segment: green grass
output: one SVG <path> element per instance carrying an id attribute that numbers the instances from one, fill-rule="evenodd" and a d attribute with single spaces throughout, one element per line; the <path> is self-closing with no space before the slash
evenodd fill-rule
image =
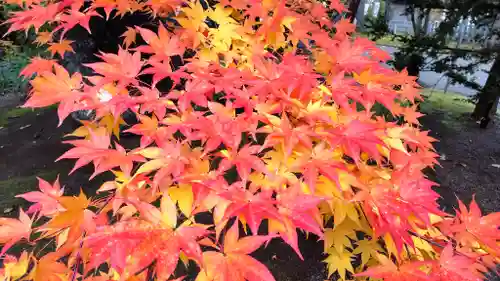
<path id="1" fill-rule="evenodd" d="M 473 111 L 475 105 L 465 96 L 452 92 L 446 92 L 439 90 L 425 89 L 422 94 L 425 99 L 420 105 L 420 111 L 427 115 L 431 115 L 436 118 L 445 126 L 456 129 L 462 128 L 464 124 L 464 120 L 468 118 Z"/>
<path id="2" fill-rule="evenodd" d="M 388 35 L 376 40 L 376 44 L 381 45 L 394 47 L 398 47 L 402 46 L 403 43 L 402 43 L 396 39 L 393 39 L 393 36 L 389 35 Z"/>
<path id="3" fill-rule="evenodd" d="M 41 171 L 36 173 L 36 175 L 20 177 L 14 177 L 10 179 L 6 180 L 0 181 L 0 216 L 4 216 L 3 211 L 7 208 L 13 208 L 26 202 L 20 198 L 15 198 L 16 195 L 36 190 L 38 189 L 38 185 L 37 176 L 42 178 L 50 182 L 54 181 L 58 175 L 57 171 Z"/>
<path id="4" fill-rule="evenodd" d="M 375 41 L 379 45 L 395 47 L 397 48 L 402 46 L 404 44 L 398 40 L 392 35 L 387 35 Z M 459 44 L 457 47 L 457 42 L 455 41 L 451 41 L 446 45 L 450 48 L 455 48 L 463 50 L 475 50 L 480 49 L 483 47 L 482 46 L 476 43 L 465 43 Z M 370 38 L 368 33 L 358 32 L 357 36 L 368 38 Z"/>
<path id="5" fill-rule="evenodd" d="M 421 93 L 425 99 L 420 106 L 422 112 L 427 113 L 431 113 L 437 110 L 444 112 L 452 117 L 457 117 L 467 113 L 472 113 L 474 108 L 474 104 L 469 101 L 467 97 L 456 93 L 450 92 L 446 92 L 439 90 L 426 89 Z"/>
<path id="6" fill-rule="evenodd" d="M 11 109 L 6 110 L 4 109 L 0 109 L 0 127 L 5 127 L 8 123 L 10 118 L 17 118 L 29 113 L 33 112 L 33 110 L 28 108 L 13 108 Z"/>

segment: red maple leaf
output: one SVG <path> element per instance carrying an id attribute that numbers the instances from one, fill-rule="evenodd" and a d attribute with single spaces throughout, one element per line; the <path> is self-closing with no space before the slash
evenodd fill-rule
<path id="1" fill-rule="evenodd" d="M 222 252 L 210 251 L 203 252 L 203 257 L 204 265 L 198 275 L 197 280 L 208 280 L 255 281 L 275 281 L 275 279 L 266 267 L 254 258 L 248 255 L 260 247 L 264 243 L 268 242 L 274 236 L 248 236 L 238 240 L 239 234 L 238 221 L 236 221 L 225 235 L 222 248 Z"/>
<path id="2" fill-rule="evenodd" d="M 380 158 L 380 153 L 376 145 L 384 145 L 382 141 L 376 133 L 378 128 L 375 124 L 365 122 L 355 119 L 345 126 L 340 126 L 330 131 L 331 136 L 327 136 L 329 145 L 332 147 L 336 147 L 340 144 L 345 150 L 347 155 L 351 157 L 355 162 L 359 162 L 361 152 L 367 152 L 372 157 L 376 159 Z"/>
<path id="3" fill-rule="evenodd" d="M 91 162 L 94 164 L 94 173 L 90 176 L 92 178 L 103 172 L 119 166 L 121 170 L 127 173 L 130 173 L 133 167 L 133 162 L 143 162 L 144 158 L 137 154 L 131 153 L 127 153 L 123 147 L 115 143 L 116 149 L 111 149 L 110 146 L 111 145 L 110 136 L 106 134 L 104 127 L 96 131 L 89 129 L 90 133 L 90 139 L 82 139 L 66 141 L 64 143 L 70 144 L 74 146 L 57 159 L 56 161 L 63 159 L 77 159 L 74 168 L 70 171 L 70 175 L 77 169 Z"/>
<path id="4" fill-rule="evenodd" d="M 469 245 L 473 245 L 477 241 L 485 245 L 496 253 L 500 253 L 500 246 L 497 244 L 500 239 L 500 233 L 498 230 L 500 227 L 500 213 L 492 213 L 483 217 L 474 197 L 470 204 L 469 211 L 460 199 L 456 217 L 452 223 L 443 225 L 443 230 L 454 235 L 457 241 Z"/>
<path id="5" fill-rule="evenodd" d="M 280 215 L 274 204 L 276 203 L 274 199 L 272 199 L 272 191 L 262 191 L 255 194 L 245 189 L 241 186 L 241 182 L 229 186 L 228 190 L 218 191 L 216 194 L 222 198 L 227 199 L 230 203 L 227 207 L 224 213 L 223 221 L 235 216 L 244 218 L 253 234 L 256 235 L 259 227 L 262 221 L 267 218 L 279 219 Z"/>
<path id="6" fill-rule="evenodd" d="M 90 10 L 83 13 L 77 10 L 70 9 L 69 12 L 60 15 L 60 19 L 61 23 L 52 31 L 55 32 L 62 29 L 60 37 L 63 38 L 65 33 L 74 27 L 74 26 L 79 25 L 86 29 L 90 34 L 91 32 L 89 25 L 89 20 L 94 16 L 102 17 L 94 10 Z"/>
<path id="7" fill-rule="evenodd" d="M 129 84 L 137 85 L 136 77 L 141 74 L 141 70 L 144 64 L 144 61 L 142 61 L 140 52 L 130 53 L 120 47 L 118 54 L 108 53 L 102 53 L 98 56 L 105 62 L 90 63 L 85 65 L 91 68 L 97 73 L 103 76 L 101 81 L 102 85 L 112 82 L 119 82 L 120 85 L 125 86 Z"/>
<path id="8" fill-rule="evenodd" d="M 142 45 L 134 49 L 143 53 L 153 54 L 150 60 L 163 62 L 168 63 L 170 62 L 170 56 L 183 55 L 184 49 L 185 49 L 178 37 L 174 35 L 172 37 L 166 28 L 161 23 L 157 34 L 148 29 L 137 27 L 136 28 L 139 32 L 148 45 L 146 46 Z"/>
<path id="9" fill-rule="evenodd" d="M 4 23 L 11 24 L 6 34 L 19 30 L 29 30 L 32 25 L 35 29 L 35 31 L 38 31 L 40 27 L 47 23 L 55 20 L 56 16 L 59 12 L 59 3 L 50 3 L 46 5 L 34 5 L 28 9 L 20 11 L 12 12 L 10 18 Z"/>
<path id="10" fill-rule="evenodd" d="M 110 266 L 122 274 L 126 270 L 126 274 L 133 275 L 152 263 L 156 260 L 155 270 L 158 277 L 163 280 L 168 279 L 175 269 L 179 260 L 180 252 L 184 252 L 188 258 L 190 258 L 201 264 L 202 262 L 201 250 L 197 240 L 202 237 L 207 235 L 207 231 L 204 227 L 198 226 L 182 226 L 175 230 L 161 228 L 144 221 L 136 219 L 119 222 L 111 226 L 106 226 L 100 229 L 85 239 L 85 246 L 91 250 L 89 261 L 86 267 L 87 271 L 97 267 L 108 260 L 110 261 Z"/>
<path id="11" fill-rule="evenodd" d="M 433 262 L 433 269 L 432 273 L 437 281 L 479 281 L 483 280 L 483 276 L 477 271 L 477 267 L 474 266 L 474 260 L 463 255 L 455 255 L 453 247 L 450 243 L 442 251 L 439 261 Z"/>
<path id="12" fill-rule="evenodd" d="M 432 276 L 426 273 L 423 269 L 429 265 L 429 262 L 417 261 L 413 261 L 404 263 L 400 265 L 396 265 L 388 258 L 382 255 L 378 255 L 380 264 L 379 266 L 374 266 L 363 272 L 353 275 L 356 276 L 363 276 L 386 280 L 395 281 L 408 281 L 412 280 L 419 281 L 426 281 L 431 280 Z"/>
<path id="13" fill-rule="evenodd" d="M 282 225 L 277 229 L 282 239 L 292 247 L 301 259 L 303 258 L 298 246 L 297 228 L 317 235 L 321 238 L 323 235 L 322 226 L 319 211 L 317 205 L 325 199 L 318 196 L 303 194 L 300 190 L 298 184 L 280 192 L 277 194 L 278 208 L 281 217 L 278 222 Z"/>
<path id="14" fill-rule="evenodd" d="M 246 183 L 252 169 L 264 173 L 268 172 L 267 171 L 263 162 L 262 159 L 254 154 L 258 153 L 262 147 L 255 145 L 256 146 L 246 145 L 238 150 L 224 150 L 220 152 L 220 156 L 223 156 L 222 160 L 219 165 L 218 170 L 222 172 L 229 170 L 233 165 L 235 166 L 239 176 Z"/>
<path id="15" fill-rule="evenodd" d="M 347 35 L 355 31 L 356 27 L 355 24 L 351 23 L 349 19 L 344 18 L 335 23 L 334 28 L 335 26 L 336 32 L 334 38 L 340 41 L 345 39 Z"/>
<path id="16" fill-rule="evenodd" d="M 172 70 L 171 63 L 168 61 L 159 62 L 157 61 L 151 60 L 147 63 L 151 66 L 143 70 L 142 74 L 153 74 L 153 82 L 152 86 L 154 87 L 160 81 L 167 77 L 171 79 L 174 83 L 173 87 L 181 82 L 181 78 L 187 79 L 191 77 L 188 73 L 184 72 L 184 68 L 180 68 L 174 71 Z"/>
<path id="17" fill-rule="evenodd" d="M 39 75 L 44 72 L 52 72 L 54 68 L 54 67 L 57 63 L 56 60 L 52 59 L 47 59 L 43 58 L 36 56 L 38 57 L 35 57 L 31 58 L 30 63 L 23 68 L 19 75 L 26 77 L 24 78 L 29 78 L 35 74 Z"/>

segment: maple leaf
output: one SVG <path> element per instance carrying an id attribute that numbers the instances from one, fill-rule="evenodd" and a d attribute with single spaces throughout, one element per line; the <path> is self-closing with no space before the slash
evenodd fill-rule
<path id="1" fill-rule="evenodd" d="M 180 7 L 181 7 L 184 2 L 183 0 L 147 0 L 146 5 L 152 9 L 154 15 L 159 14 L 157 13 L 163 12 L 161 13 L 167 12 L 167 13 L 175 11 Z"/>
<path id="2" fill-rule="evenodd" d="M 159 278 L 164 279 L 168 279 L 175 269 L 179 259 L 181 251 L 201 265 L 202 261 L 201 250 L 197 240 L 207 234 L 206 228 L 199 226 L 182 226 L 174 231 L 170 229 L 159 228 L 156 226 L 141 220 L 134 219 L 132 220 L 119 222 L 111 226 L 107 226 L 99 230 L 85 239 L 85 245 L 92 250 L 90 257 L 90 262 L 87 266 L 91 269 L 96 267 L 110 259 L 110 266 L 119 272 L 125 277 L 133 275 L 156 260 L 156 264 L 155 271 Z"/>
<path id="3" fill-rule="evenodd" d="M 303 258 L 298 247 L 298 241 L 296 228 L 299 228 L 303 230 L 317 235 L 321 238 L 323 235 L 322 226 L 320 222 L 320 216 L 317 205 L 325 199 L 314 195 L 304 194 L 300 191 L 298 185 L 281 192 L 277 195 L 278 206 L 278 210 L 281 216 L 280 221 L 273 221 L 273 224 L 270 224 L 270 232 L 278 232 L 285 242 L 290 245 L 301 259 Z"/>
<path id="4" fill-rule="evenodd" d="M 144 69 L 143 74 L 153 74 L 153 87 L 160 81 L 167 77 L 171 79 L 174 83 L 174 86 L 180 82 L 181 78 L 187 79 L 191 77 L 188 73 L 184 72 L 185 71 L 181 68 L 174 71 L 172 69 L 171 63 L 165 61 L 161 62 L 153 61 L 148 61 L 148 63 L 151 67 Z"/>
<path id="5" fill-rule="evenodd" d="M 420 125 L 420 123 L 417 119 L 425 115 L 419 112 L 418 113 L 417 107 L 418 109 L 418 104 L 414 104 L 413 106 L 409 107 L 404 107 L 402 110 L 401 115 L 404 117 L 405 121 L 411 124 Z"/>
<path id="6" fill-rule="evenodd" d="M 48 51 L 49 50 L 50 51 L 52 56 L 54 56 L 56 53 L 60 55 L 61 58 L 64 58 L 64 54 L 67 52 L 74 52 L 72 47 L 71 44 L 75 41 L 67 40 L 62 40 L 56 43 L 49 43 Z"/>
<path id="7" fill-rule="evenodd" d="M 31 81 L 32 89 L 30 97 L 23 107 L 45 107 L 56 103 L 60 103 L 58 108 L 59 124 L 60 126 L 63 120 L 69 115 L 75 105 L 75 101 L 79 100 L 81 96 L 82 78 L 81 74 L 76 73 L 71 76 L 69 74 L 62 66 L 55 64 L 54 67 L 55 72 L 49 72 L 45 71 Z"/>
<path id="8" fill-rule="evenodd" d="M 7 34 L 19 30 L 29 30 L 33 26 L 36 32 L 45 24 L 54 20 L 59 12 L 59 3 L 49 3 L 46 5 L 32 5 L 29 9 L 13 12 L 11 14 L 9 18 L 4 22 L 11 25 L 6 33 Z"/>
<path id="9" fill-rule="evenodd" d="M 240 186 L 234 184 L 229 187 L 227 191 L 221 191 L 216 194 L 220 197 L 226 199 L 230 202 L 225 208 L 224 215 L 222 220 L 225 221 L 234 216 L 238 216 L 239 218 L 243 218 L 245 222 L 249 225 L 250 229 L 254 235 L 257 234 L 258 229 L 262 221 L 267 218 L 278 219 L 281 217 L 274 205 L 276 201 L 271 198 L 272 193 L 271 191 L 265 192 L 261 192 L 254 194 L 249 191 L 244 189 Z"/>
<path id="10" fill-rule="evenodd" d="M 36 42 L 38 46 L 40 46 L 48 43 L 52 40 L 53 34 L 54 33 L 50 32 L 46 31 L 48 32 L 40 32 L 38 33 L 36 38 L 34 42 Z"/>
<path id="11" fill-rule="evenodd" d="M 431 225 L 429 214 L 444 215 L 439 209 L 436 201 L 439 196 L 436 192 L 431 189 L 434 183 L 424 178 L 412 179 L 407 166 L 401 173 L 395 173 L 394 178 L 394 185 L 390 184 L 378 184 L 367 189 L 369 190 L 361 189 L 352 200 L 354 201 L 363 200 L 365 214 L 372 225 L 376 235 L 389 233 L 394 241 L 397 251 L 401 251 L 404 243 L 413 247 L 413 241 L 408 233 L 413 227 L 411 221 L 415 220 L 427 226 Z"/>
<path id="12" fill-rule="evenodd" d="M 3 256 L 7 250 L 20 240 L 24 239 L 29 240 L 31 232 L 32 221 L 26 213 L 20 208 L 19 215 L 19 219 L 7 218 L 0 218 L 0 244 L 5 244 L 0 253 L 0 256 Z"/>
<path id="13" fill-rule="evenodd" d="M 328 138 L 328 142 L 332 147 L 336 147 L 337 145 L 341 145 L 345 148 L 346 154 L 353 158 L 355 162 L 359 162 L 361 152 L 364 151 L 368 153 L 377 160 L 380 154 L 376 145 L 383 145 L 382 141 L 376 134 L 377 127 L 373 124 L 360 121 L 356 119 L 352 121 L 345 127 L 339 127 L 332 130 L 330 132 L 332 136 Z"/>
<path id="14" fill-rule="evenodd" d="M 158 120 L 154 114 L 151 118 L 144 115 L 138 115 L 140 123 L 137 124 L 126 130 L 126 132 L 132 133 L 134 134 L 141 135 L 140 147 L 145 148 L 154 141 L 158 131 L 158 124 L 159 126 Z"/>
<path id="15" fill-rule="evenodd" d="M 447 280 L 454 281 L 459 281 L 463 280 L 472 281 L 478 281 L 483 280 L 483 276 L 470 264 L 473 264 L 473 260 L 465 256 L 459 255 L 454 255 L 454 250 L 452 245 L 448 244 L 443 250 L 440 257 L 439 261 L 433 262 L 433 269 L 432 273 L 436 275 L 437 279 L 443 281 Z"/>
<path id="16" fill-rule="evenodd" d="M 195 31 L 197 31 L 201 28 L 205 29 L 206 27 L 205 20 L 207 16 L 202 5 L 198 2 L 192 3 L 190 2 L 187 7 L 183 7 L 182 11 L 185 15 L 185 17 L 180 17 L 176 19 L 182 27 Z"/>
<path id="17" fill-rule="evenodd" d="M 28 78 L 34 75 L 35 73 L 40 74 L 44 72 L 52 72 L 54 68 L 55 65 L 57 65 L 57 61 L 53 59 L 48 59 L 42 58 L 37 56 L 30 59 L 30 63 L 23 68 L 19 75 Z"/>
<path id="18" fill-rule="evenodd" d="M 227 171 L 234 165 L 241 179 L 245 182 L 248 178 L 252 169 L 261 172 L 265 173 L 266 171 L 265 166 L 263 162 L 260 158 L 255 155 L 261 148 L 258 146 L 254 146 L 246 145 L 237 151 L 235 150 L 224 150 L 220 151 L 220 154 L 223 158 L 218 168 L 219 171 Z"/>
<path id="19" fill-rule="evenodd" d="M 61 207 L 57 199 L 62 196 L 65 188 L 61 188 L 59 182 L 59 175 L 52 185 L 46 181 L 37 177 L 40 191 L 35 191 L 22 194 L 16 196 L 24 199 L 30 202 L 36 203 L 29 207 L 27 214 L 38 212 L 44 216 L 49 216 L 55 213 L 61 209 Z"/>
<path id="20" fill-rule="evenodd" d="M 353 23 L 351 23 L 349 19 L 342 18 L 342 19 L 335 23 L 334 28 L 335 26 L 336 32 L 334 38 L 335 39 L 342 40 L 350 33 L 354 32 L 356 27 Z"/>
<path id="21" fill-rule="evenodd" d="M 137 32 L 135 28 L 127 27 L 127 30 L 119 37 L 123 37 L 123 42 L 125 49 L 127 49 L 134 43 L 135 43 L 137 35 Z"/>
<path id="22" fill-rule="evenodd" d="M 178 107 L 181 111 L 185 111 L 191 107 L 191 102 L 199 106 L 206 107 L 208 106 L 208 102 L 207 97 L 213 95 L 214 91 L 214 87 L 204 81 L 200 80 L 192 80 L 187 82 L 185 86 L 185 90 L 179 91 L 171 91 L 167 97 L 171 99 L 178 99 Z"/>
<path id="23" fill-rule="evenodd" d="M 334 229 L 325 229 L 324 236 L 325 234 L 325 239 L 324 248 L 327 253 L 332 247 L 336 254 L 337 253 L 342 253 L 347 252 L 352 249 L 352 245 L 351 240 L 356 238 L 356 229 L 360 227 L 347 219 L 341 223 L 335 225 Z"/>
<path id="24" fill-rule="evenodd" d="M 148 45 L 149 46 L 140 46 L 134 49 L 143 53 L 152 54 L 154 55 L 149 60 L 155 60 L 159 61 L 170 62 L 170 57 L 177 55 L 182 55 L 184 51 L 182 44 L 177 36 L 170 36 L 168 30 L 161 24 L 158 31 L 158 35 L 148 29 L 137 27 L 136 28 L 139 32 Z"/>
<path id="25" fill-rule="evenodd" d="M 426 273 L 424 269 L 429 267 L 429 262 L 414 261 L 405 263 L 399 266 L 393 263 L 390 259 L 385 256 L 378 254 L 377 257 L 380 263 L 380 266 L 371 267 L 367 270 L 361 273 L 355 274 L 355 276 L 368 276 L 374 278 L 381 278 L 385 280 L 397 281 L 418 280 L 416 281 L 432 280 L 430 275 Z"/>
<path id="26" fill-rule="evenodd" d="M 154 113 L 157 118 L 162 119 L 164 118 L 168 109 L 175 111 L 178 111 L 174 103 L 169 99 L 160 95 L 162 94 L 155 88 L 148 88 L 139 86 L 138 88 L 142 94 L 141 96 L 135 99 L 138 104 L 140 104 L 140 113 L 144 114 L 148 112 Z"/>
<path id="27" fill-rule="evenodd" d="M 308 185 L 311 191 L 314 192 L 318 174 L 322 174 L 330 180 L 336 183 L 340 189 L 341 185 L 339 175 L 340 172 L 346 170 L 345 166 L 341 159 L 342 155 L 339 155 L 326 147 L 325 143 L 319 143 L 308 153 L 298 153 L 298 160 L 292 165 L 292 170 L 302 172 L 305 181 Z"/>
<path id="28" fill-rule="evenodd" d="M 133 162 L 142 162 L 144 158 L 137 154 L 131 153 L 127 153 L 123 147 L 115 143 L 116 149 L 110 149 L 110 137 L 106 133 L 105 128 L 100 128 L 97 130 L 90 132 L 90 139 L 84 139 L 67 141 L 63 142 L 75 146 L 59 157 L 56 161 L 63 159 L 78 159 L 70 173 L 70 174 L 79 168 L 91 162 L 94 164 L 94 172 L 91 176 L 91 178 L 105 171 L 119 166 L 124 172 L 130 173 L 133 166 Z"/>
<path id="29" fill-rule="evenodd" d="M 241 134 L 235 132 L 246 128 L 250 129 L 254 126 L 243 120 L 245 118 L 236 118 L 230 113 L 223 118 L 221 112 L 217 112 L 213 103 L 209 103 L 209 105 L 214 114 L 209 116 L 197 118 L 188 123 L 190 127 L 196 130 L 194 137 L 201 139 L 204 143 L 204 153 L 208 153 L 217 149 L 223 143 L 228 149 L 233 150 L 238 148 L 242 139 Z"/>
<path id="30" fill-rule="evenodd" d="M 52 31 L 55 32 L 62 29 L 60 38 L 63 38 L 67 31 L 71 30 L 74 26 L 79 25 L 86 29 L 90 34 L 91 32 L 89 25 L 89 20 L 94 16 L 102 17 L 94 10 L 88 10 L 84 13 L 80 12 L 80 11 L 72 9 L 67 13 L 60 15 L 60 19 L 61 23 Z"/>
<path id="31" fill-rule="evenodd" d="M 282 150 L 287 157 L 291 154 L 292 150 L 296 145 L 300 144 L 308 148 L 312 148 L 312 142 L 311 138 L 316 134 L 307 126 L 293 127 L 285 113 L 281 117 L 281 118 L 271 115 L 266 116 L 269 121 L 270 125 L 260 128 L 258 132 L 268 133 L 263 148 L 272 147 L 278 144 L 282 144 Z"/>
<path id="32" fill-rule="evenodd" d="M 97 73 L 103 76 L 101 83 L 101 85 L 111 82 L 119 82 L 121 85 L 125 86 L 129 84 L 137 84 L 136 78 L 141 72 L 144 62 L 142 61 L 140 52 L 131 53 L 119 47 L 118 54 L 100 52 L 102 53 L 98 56 L 105 62 L 100 62 L 85 64 L 87 66 L 93 69 Z"/>
<path id="33" fill-rule="evenodd" d="M 35 265 L 28 275 L 26 279 L 28 280 L 41 281 L 62 281 L 67 279 L 70 272 L 66 265 L 58 261 L 59 257 L 54 253 L 50 253 L 43 256 L 37 261 L 36 261 Z"/>
<path id="34" fill-rule="evenodd" d="M 459 206 L 455 221 L 449 226 L 444 225 L 443 229 L 454 234 L 458 241 L 469 245 L 473 245 L 477 242 L 480 242 L 495 252 L 500 254 L 500 247 L 498 244 L 498 240 L 500 240 L 500 234 L 498 230 L 500 226 L 500 213 L 492 213 L 483 217 L 474 197 L 470 204 L 469 211 L 460 199 L 458 200 Z"/>
<path id="35" fill-rule="evenodd" d="M 377 253 L 382 252 L 382 249 L 376 240 L 360 240 L 356 242 L 356 247 L 353 252 L 353 254 L 359 254 L 361 257 L 361 267 L 362 267 L 367 264 L 370 259 L 372 258 L 376 258 L 377 257 Z"/>
<path id="36" fill-rule="evenodd" d="M 168 189 L 168 193 L 170 197 L 174 203 L 178 204 L 180 210 L 186 217 L 190 217 L 193 210 L 194 198 L 194 194 L 191 186 L 186 184 L 181 184 L 178 186 L 173 186 Z"/>
<path id="37" fill-rule="evenodd" d="M 189 148 L 179 142 L 164 141 L 158 144 L 158 147 L 150 147 L 138 150 L 134 154 L 139 154 L 149 159 L 150 160 L 141 165 L 135 174 L 142 174 L 140 173 L 148 174 L 154 171 L 156 171 L 153 182 L 157 186 L 167 177 L 172 176 L 176 178 L 181 176 L 188 161 L 184 155 L 185 151 Z"/>
<path id="38" fill-rule="evenodd" d="M 82 235 L 84 231 L 91 231 L 96 228 L 92 220 L 94 213 L 87 209 L 90 203 L 88 199 L 81 190 L 79 197 L 67 196 L 58 197 L 58 202 L 62 208 L 55 213 L 51 220 L 41 227 L 41 230 L 47 230 L 49 234 L 53 231 L 58 231 L 62 229 L 69 228 L 68 234 L 65 240 L 70 244 L 77 240 Z"/>
<path id="39" fill-rule="evenodd" d="M 255 259 L 248 255 L 260 247 L 264 243 L 268 242 L 274 236 L 249 236 L 239 239 L 239 234 L 238 221 L 236 221 L 225 235 L 222 248 L 224 252 L 207 251 L 203 252 L 204 266 L 197 276 L 196 281 L 211 281 L 220 280 L 243 281 L 247 280 L 250 281 L 275 281 L 274 277 L 265 266 Z"/>
<path id="40" fill-rule="evenodd" d="M 16 280 L 25 275 L 28 269 L 29 264 L 32 256 L 25 251 L 23 251 L 19 259 L 10 255 L 6 255 L 3 262 L 4 272 L 4 276 L 5 280 Z M 2 276 L 1 274 L 0 272 L 0 276 Z"/>
<path id="41" fill-rule="evenodd" d="M 335 10 L 340 14 L 348 10 L 346 8 L 340 1 L 341 0 L 330 0 L 330 9 L 334 9 Z"/>
<path id="42" fill-rule="evenodd" d="M 331 250 L 328 257 L 323 261 L 328 264 L 329 278 L 336 270 L 342 280 L 346 280 L 346 272 L 354 272 L 352 265 L 353 257 L 352 253 L 346 251 L 339 253 L 334 250 Z"/>

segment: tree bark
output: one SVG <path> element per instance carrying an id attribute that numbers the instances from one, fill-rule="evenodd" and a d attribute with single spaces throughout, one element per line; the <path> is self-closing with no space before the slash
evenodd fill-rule
<path id="1" fill-rule="evenodd" d="M 498 102 L 500 95 L 500 56 L 497 56 L 492 66 L 487 80 L 484 86 L 479 95 L 479 98 L 474 110 L 472 116 L 477 119 L 482 119 L 491 118 L 495 114 Z"/>
<path id="2" fill-rule="evenodd" d="M 353 23 L 356 17 L 357 13 L 361 0 L 352 0 L 350 1 L 349 2 L 348 9 L 350 13 L 351 17 L 350 18 L 350 22 Z"/>

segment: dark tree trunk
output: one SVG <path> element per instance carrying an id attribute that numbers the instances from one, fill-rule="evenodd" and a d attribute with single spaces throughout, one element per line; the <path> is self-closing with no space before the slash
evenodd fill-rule
<path id="1" fill-rule="evenodd" d="M 356 17 L 357 13 L 361 0 L 353 0 L 349 1 L 348 9 L 350 14 L 350 19 L 351 23 L 353 23 Z"/>
<path id="2" fill-rule="evenodd" d="M 487 80 L 482 90 L 479 95 L 479 98 L 472 115 L 476 120 L 485 119 L 489 119 L 493 116 L 496 111 L 496 109 L 500 95 L 500 55 L 495 60 L 492 66 Z"/>

